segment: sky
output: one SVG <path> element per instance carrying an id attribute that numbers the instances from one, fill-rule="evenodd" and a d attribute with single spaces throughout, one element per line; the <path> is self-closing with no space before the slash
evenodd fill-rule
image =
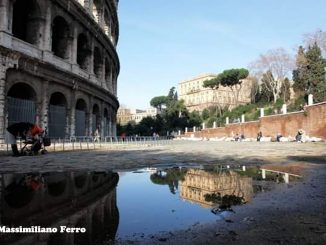
<path id="1" fill-rule="evenodd" d="M 178 87 L 179 82 L 207 73 L 219 73 L 226 69 L 237 68 L 246 68 L 261 55 L 272 49 L 283 48 L 294 56 L 298 46 L 303 44 L 303 34 L 326 29 L 326 0 L 120 0 L 118 8 L 119 28 L 119 39 L 117 49 L 120 61 L 120 73 L 118 79 L 118 99 L 121 106 L 126 106 L 130 108 L 145 109 L 150 107 L 150 100 L 156 96 L 167 95 L 171 87 Z"/>

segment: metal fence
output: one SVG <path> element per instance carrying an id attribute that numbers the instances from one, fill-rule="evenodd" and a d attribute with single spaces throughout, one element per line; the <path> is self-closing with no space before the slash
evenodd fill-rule
<path id="1" fill-rule="evenodd" d="M 117 137 L 108 136 L 104 137 L 84 136 L 75 136 L 77 137 L 61 138 L 51 138 L 51 146 L 45 147 L 48 152 L 70 151 L 91 150 L 119 149 L 121 148 L 126 149 L 134 147 L 140 147 L 157 146 L 169 144 L 173 138 L 169 137 L 161 137 L 139 136 Z M 11 154 L 11 148 L 10 144 L 5 143 L 3 137 L 0 141 L 0 155 L 7 155 Z M 17 144 L 20 149 L 24 146 L 24 140 L 17 139 Z"/>

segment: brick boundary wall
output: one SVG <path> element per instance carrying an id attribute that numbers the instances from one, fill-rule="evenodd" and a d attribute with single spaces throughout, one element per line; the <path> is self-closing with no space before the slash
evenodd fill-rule
<path id="1" fill-rule="evenodd" d="M 305 111 L 294 112 L 285 114 L 281 114 L 261 117 L 258 121 L 253 121 L 249 122 L 228 124 L 224 127 L 212 128 L 208 128 L 195 132 L 188 132 L 181 136 L 191 137 L 190 136 L 201 138 L 231 137 L 236 134 L 244 134 L 246 138 L 256 138 L 258 132 L 261 131 L 264 137 L 265 136 L 275 137 L 279 133 L 286 137 L 290 136 L 295 137 L 299 129 L 303 129 L 308 137 L 316 137 L 326 139 L 326 102 L 321 103 L 312 105 L 306 107 Z"/>

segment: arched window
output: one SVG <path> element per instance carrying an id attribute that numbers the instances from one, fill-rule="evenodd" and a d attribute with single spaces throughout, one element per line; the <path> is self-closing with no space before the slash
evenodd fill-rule
<path id="1" fill-rule="evenodd" d="M 85 136 L 86 134 L 86 115 L 87 107 L 86 102 L 82 99 L 78 99 L 77 104 L 76 102 L 75 119 L 75 136 Z"/>
<path id="2" fill-rule="evenodd" d="M 87 37 L 83 34 L 81 34 L 78 36 L 77 47 L 77 63 L 82 69 L 87 70 L 88 66 L 89 54 L 90 56 L 91 51 L 90 51 Z"/>
<path id="3" fill-rule="evenodd" d="M 103 59 L 100 51 L 98 47 L 95 47 L 94 50 L 94 61 L 93 59 L 94 64 L 93 69 L 94 67 L 94 74 L 99 78 L 101 78 L 103 73 Z"/>
<path id="4" fill-rule="evenodd" d="M 40 8 L 35 0 L 15 0 L 13 7 L 13 15 L 12 32 L 13 36 L 34 45 L 38 45 L 42 37 L 42 28 L 41 28 L 43 20 L 42 19 L 41 12 Z"/>
<path id="5" fill-rule="evenodd" d="M 58 16 L 54 18 L 52 25 L 52 50 L 55 55 L 64 59 L 69 59 L 69 26 L 65 19 L 60 16 Z"/>

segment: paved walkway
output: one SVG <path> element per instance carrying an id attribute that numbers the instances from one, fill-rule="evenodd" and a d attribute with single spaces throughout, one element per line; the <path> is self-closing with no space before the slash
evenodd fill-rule
<path id="1" fill-rule="evenodd" d="M 203 141 L 199 142 L 181 141 L 171 141 L 170 144 L 159 146 L 125 146 L 112 149 L 84 151 L 64 152 L 51 152 L 45 155 L 17 157 L 5 156 L 0 156 L 0 168 L 2 172 L 43 171 L 74 170 L 112 170 L 131 169 L 164 165 L 184 165 L 188 164 L 192 165 L 205 164 L 242 164 L 259 165 L 269 163 L 318 163 L 326 163 L 326 143 L 301 143 L 247 142 L 215 142 Z"/>

